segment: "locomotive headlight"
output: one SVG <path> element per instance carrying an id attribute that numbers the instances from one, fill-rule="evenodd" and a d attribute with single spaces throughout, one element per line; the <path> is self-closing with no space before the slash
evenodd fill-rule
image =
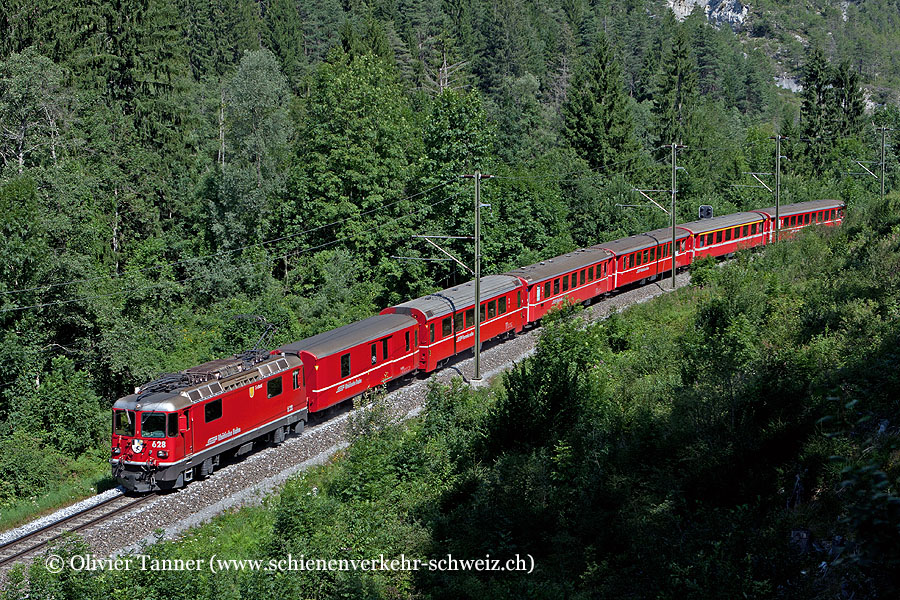
<path id="1" fill-rule="evenodd" d="M 115 456 L 119 455 L 121 452 L 121 448 L 117 447 L 116 447 L 112 449 L 112 454 Z"/>
<path id="2" fill-rule="evenodd" d="M 168 457 L 168 452 L 164 450 L 159 450 L 157 453 L 158 457 L 164 459 Z"/>

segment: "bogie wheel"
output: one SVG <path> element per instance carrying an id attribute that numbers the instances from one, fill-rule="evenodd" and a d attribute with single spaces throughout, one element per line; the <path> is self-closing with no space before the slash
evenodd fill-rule
<path id="1" fill-rule="evenodd" d="M 211 475 L 214 471 L 214 467 L 212 458 L 208 458 L 200 465 L 199 470 L 199 479 L 205 479 Z"/>

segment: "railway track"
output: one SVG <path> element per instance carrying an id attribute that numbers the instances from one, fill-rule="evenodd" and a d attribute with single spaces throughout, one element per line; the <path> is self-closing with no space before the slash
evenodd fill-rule
<path id="1" fill-rule="evenodd" d="M 83 530 L 115 516 L 131 510 L 155 497 L 153 494 L 140 497 L 131 497 L 123 495 L 113 497 L 93 506 L 74 513 L 7 542 L 0 544 L 0 571 L 5 571 L 11 567 L 17 562 L 22 562 L 39 550 L 62 537 L 65 533 Z"/>

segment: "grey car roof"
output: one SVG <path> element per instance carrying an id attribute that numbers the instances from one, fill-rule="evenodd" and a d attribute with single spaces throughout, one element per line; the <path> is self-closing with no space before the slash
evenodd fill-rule
<path id="1" fill-rule="evenodd" d="M 429 319 L 442 316 L 474 305 L 474 280 L 463 284 L 394 306 L 400 312 L 408 312 L 413 309 L 420 310 Z M 510 275 L 493 275 L 481 278 L 480 294 L 483 300 L 521 288 L 521 283 L 517 277 Z"/>
<path id="2" fill-rule="evenodd" d="M 671 228 L 663 228 L 649 232 L 598 244 L 591 248 L 605 249 L 619 256 L 635 251 L 652 247 L 671 239 Z M 676 228 L 676 239 L 682 239 L 690 235 L 684 229 Z"/>
<path id="3" fill-rule="evenodd" d="M 323 332 L 311 337 L 279 347 L 275 352 L 298 355 L 302 351 L 307 351 L 319 358 L 343 351 L 365 342 L 373 341 L 417 324 L 415 319 L 406 315 L 398 314 L 381 314 L 328 331 Z"/>
<path id="4" fill-rule="evenodd" d="M 530 265 L 518 268 L 506 273 L 507 275 L 520 277 L 530 283 L 540 282 L 557 276 L 561 274 L 577 270 L 613 257 L 612 253 L 604 249 L 596 248 L 583 248 L 569 253 Z"/>
<path id="5" fill-rule="evenodd" d="M 738 226 L 759 222 L 764 220 L 764 216 L 756 212 L 742 212 L 680 224 L 679 227 L 682 227 L 694 233 L 707 232 L 729 227 Z"/>
<path id="6" fill-rule="evenodd" d="M 845 206 L 844 202 L 839 200 L 824 199 L 785 205 L 781 205 L 779 209 L 779 216 L 788 216 L 801 213 L 837 208 L 841 208 Z M 762 209 L 757 209 L 756 212 L 763 213 L 771 217 L 775 216 L 775 206 Z"/>

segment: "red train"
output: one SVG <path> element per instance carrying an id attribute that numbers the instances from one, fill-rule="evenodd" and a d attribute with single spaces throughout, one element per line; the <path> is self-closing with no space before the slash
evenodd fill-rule
<path id="1" fill-rule="evenodd" d="M 454 356 L 473 347 L 475 314 L 474 281 L 387 308 L 378 315 L 277 348 L 269 353 L 259 351 L 206 363 L 145 385 L 113 404 L 111 472 L 126 489 L 140 492 L 181 487 L 192 480 L 210 475 L 224 453 L 242 455 L 259 440 L 281 443 L 290 431 L 301 432 L 310 415 L 404 375 L 431 372 Z M 563 301 L 586 302 L 627 285 L 655 279 L 672 269 L 672 229 L 661 229 L 585 248 L 502 274 L 482 277 L 480 310 L 481 340 L 514 335 Z M 738 250 L 773 242 L 775 207 L 681 224 L 676 230 L 676 267 L 688 266 L 696 257 L 727 255 Z M 782 206 L 779 212 L 782 238 L 790 238 L 801 228 L 816 224 L 830 226 L 842 223 L 845 205 L 839 201 L 825 200 Z"/>

